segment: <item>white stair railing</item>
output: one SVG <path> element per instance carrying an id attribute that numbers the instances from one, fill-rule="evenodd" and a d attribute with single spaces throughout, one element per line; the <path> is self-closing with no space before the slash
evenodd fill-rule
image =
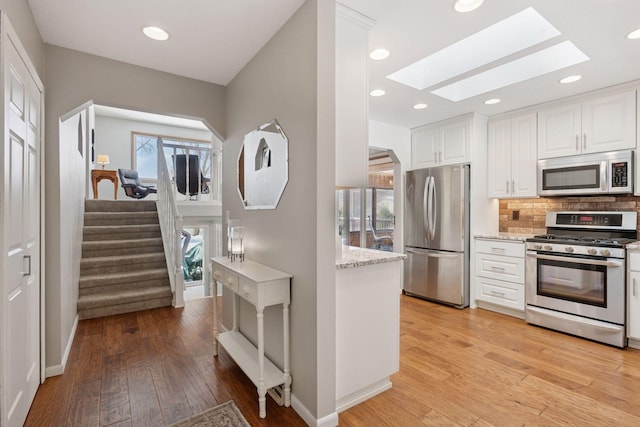
<path id="1" fill-rule="evenodd" d="M 174 307 L 184 307 L 184 280 L 182 268 L 182 251 L 181 242 L 183 230 L 183 220 L 177 209 L 176 200 L 173 181 L 168 169 L 164 151 L 164 145 L 162 139 L 158 137 L 157 142 L 158 176 L 157 187 L 157 207 L 167 267 L 172 291 L 174 295 L 173 303 Z"/>

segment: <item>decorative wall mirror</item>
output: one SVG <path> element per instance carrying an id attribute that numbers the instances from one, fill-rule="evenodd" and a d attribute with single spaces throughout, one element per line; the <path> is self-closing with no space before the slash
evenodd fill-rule
<path id="1" fill-rule="evenodd" d="M 245 209 L 276 209 L 288 181 L 288 139 L 276 119 L 245 135 L 238 159 L 238 192 L 243 203 Z"/>

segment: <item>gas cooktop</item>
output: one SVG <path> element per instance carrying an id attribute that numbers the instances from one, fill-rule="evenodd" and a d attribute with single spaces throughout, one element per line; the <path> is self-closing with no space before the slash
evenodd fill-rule
<path id="1" fill-rule="evenodd" d="M 551 242 L 561 244 L 566 244 L 585 245 L 605 247 L 623 247 L 630 243 L 634 242 L 637 239 L 625 238 L 608 238 L 587 236 L 583 236 L 560 234 L 545 234 L 541 235 L 537 235 L 532 238 L 528 239 L 528 241 L 539 242 Z"/>

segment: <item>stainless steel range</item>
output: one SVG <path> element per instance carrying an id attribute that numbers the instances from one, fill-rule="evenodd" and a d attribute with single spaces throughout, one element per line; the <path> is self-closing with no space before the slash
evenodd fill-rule
<path id="1" fill-rule="evenodd" d="M 547 234 L 534 237 L 526 240 L 526 303 L 525 320 L 530 323 L 620 347 L 626 346 L 625 322 L 626 244 L 637 240 L 637 212 L 548 212 L 546 218 Z"/>

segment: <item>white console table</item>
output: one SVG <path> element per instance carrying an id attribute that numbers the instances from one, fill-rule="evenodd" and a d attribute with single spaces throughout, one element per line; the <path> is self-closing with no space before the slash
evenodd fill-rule
<path id="1" fill-rule="evenodd" d="M 214 285 L 213 313 L 214 356 L 218 355 L 218 343 L 222 346 L 257 387 L 259 407 L 259 416 L 263 419 L 266 415 L 266 394 L 269 389 L 280 385 L 284 387 L 284 405 L 290 407 L 290 392 L 291 380 L 289 362 L 289 323 L 290 281 L 292 275 L 249 260 L 233 262 L 226 257 L 211 258 L 212 281 L 222 283 L 225 288 L 233 292 L 233 319 L 232 330 L 218 334 L 217 309 L 218 299 L 216 287 Z M 279 304 L 283 305 L 283 320 L 284 370 L 279 370 L 264 354 L 264 307 Z M 257 327 L 257 348 L 238 330 L 238 297 L 241 297 L 256 307 Z"/>

